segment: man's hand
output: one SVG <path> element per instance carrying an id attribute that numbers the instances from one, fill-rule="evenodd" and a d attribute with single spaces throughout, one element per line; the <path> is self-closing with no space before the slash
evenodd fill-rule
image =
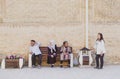
<path id="1" fill-rule="evenodd" d="M 51 55 L 52 58 L 55 56 Z"/>
<path id="2" fill-rule="evenodd" d="M 56 53 L 52 54 L 55 55 L 56 55 Z"/>
<path id="3" fill-rule="evenodd" d="M 67 51 L 65 54 L 64 52 L 64 55 L 68 55 Z"/>
<path id="4" fill-rule="evenodd" d="M 90 47 L 90 50 L 96 50 L 92 47 Z"/>
<path id="5" fill-rule="evenodd" d="M 101 56 L 103 56 L 103 53 L 101 53 Z"/>
<path id="6" fill-rule="evenodd" d="M 66 55 L 65 51 L 63 54 L 64 55 Z"/>
<path id="7" fill-rule="evenodd" d="M 33 54 L 31 51 L 30 54 Z"/>

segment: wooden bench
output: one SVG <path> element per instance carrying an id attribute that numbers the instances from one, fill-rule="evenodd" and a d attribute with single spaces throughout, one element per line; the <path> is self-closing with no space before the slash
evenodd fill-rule
<path id="1" fill-rule="evenodd" d="M 40 47 L 40 49 L 42 53 L 42 66 L 47 66 L 48 64 L 47 63 L 48 51 L 48 47 Z M 60 51 L 61 47 L 56 48 L 58 49 L 57 54 L 56 62 L 55 66 L 59 66 L 60 64 Z M 73 54 L 71 52 L 70 57 L 71 55 L 70 63 L 70 67 L 73 67 Z M 31 63 L 30 65 L 31 61 L 30 60 L 32 59 L 29 59 L 29 64 L 28 62 L 30 68 L 31 67 Z M 64 63 L 62 63 L 66 66 L 68 64 Z M 72 46 L 71 49 L 72 51 Z"/>

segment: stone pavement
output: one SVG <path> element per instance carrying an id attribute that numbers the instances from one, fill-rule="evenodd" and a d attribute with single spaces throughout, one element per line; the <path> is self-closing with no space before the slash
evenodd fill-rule
<path id="1" fill-rule="evenodd" d="M 95 69 L 91 67 L 86 67 L 78 68 L 80 67 L 68 68 L 64 68 L 54 67 L 56 68 L 42 67 L 41 69 L 35 68 L 26 68 L 28 67 L 21 69 L 4 69 L 6 70 L 0 69 L 0 79 L 120 79 L 120 65 L 107 65 L 104 67 L 105 68 L 101 70 Z"/>

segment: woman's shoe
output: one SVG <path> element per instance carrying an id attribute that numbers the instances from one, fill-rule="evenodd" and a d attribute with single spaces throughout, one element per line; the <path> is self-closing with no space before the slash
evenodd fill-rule
<path id="1" fill-rule="evenodd" d="M 101 66 L 99 69 L 103 69 Z"/>
<path id="2" fill-rule="evenodd" d="M 99 69 L 99 67 L 94 67 L 94 69 Z"/>
<path id="3" fill-rule="evenodd" d="M 37 66 L 33 65 L 32 64 L 32 68 L 35 68 Z"/>

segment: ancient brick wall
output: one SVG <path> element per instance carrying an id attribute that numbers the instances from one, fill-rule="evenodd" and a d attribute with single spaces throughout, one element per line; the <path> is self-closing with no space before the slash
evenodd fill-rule
<path id="1" fill-rule="evenodd" d="M 49 41 L 49 40 L 53 39 L 57 42 L 58 46 L 62 46 L 61 45 L 64 40 L 68 40 L 73 48 L 75 54 L 77 52 L 76 51 L 83 47 L 85 43 L 85 1 L 83 0 L 0 0 L 0 54 L 8 55 L 11 54 L 16 54 L 23 55 L 27 60 L 27 56 L 29 51 L 29 42 L 32 38 L 42 43 L 41 45 L 43 46 L 47 46 Z M 90 0 L 89 3 L 89 47 L 93 46 L 98 32 L 102 32 L 104 35 L 105 39 L 105 43 L 107 51 L 105 59 L 106 64 L 107 63 L 114 63 L 112 64 L 120 63 L 120 53 L 119 55 L 120 49 L 119 50 L 120 41 L 120 37 L 119 39 L 120 31 L 119 33 L 120 25 L 119 27 L 120 19 L 120 10 L 119 12 L 120 5 L 120 1 L 118 0 Z"/>

